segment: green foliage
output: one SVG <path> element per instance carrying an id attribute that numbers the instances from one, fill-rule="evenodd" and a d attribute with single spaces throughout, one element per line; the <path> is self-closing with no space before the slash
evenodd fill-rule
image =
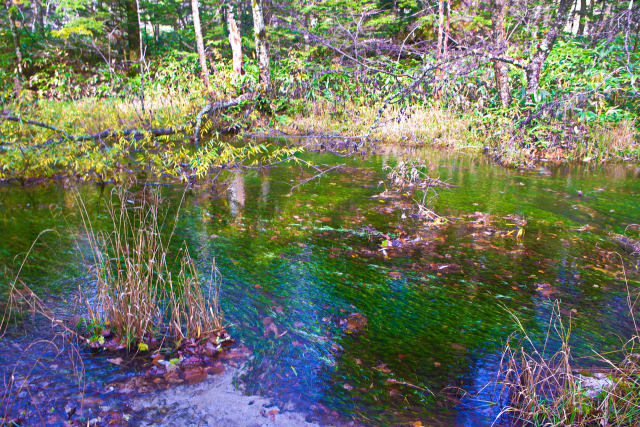
<path id="1" fill-rule="evenodd" d="M 58 30 L 54 30 L 51 32 L 53 36 L 62 38 L 62 39 L 66 40 L 73 35 L 93 37 L 102 33 L 103 31 L 103 23 L 92 17 L 78 17 L 65 24 L 65 26 Z"/>

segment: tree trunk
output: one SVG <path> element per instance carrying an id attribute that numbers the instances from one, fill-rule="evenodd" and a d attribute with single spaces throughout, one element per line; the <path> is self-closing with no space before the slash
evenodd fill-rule
<path id="1" fill-rule="evenodd" d="M 538 91 L 540 74 L 544 64 L 556 41 L 560 33 L 565 27 L 571 15 L 571 0 L 561 0 L 557 10 L 555 18 L 551 24 L 545 37 L 540 43 L 537 52 L 532 56 L 531 60 L 525 69 L 527 84 L 526 94 L 530 95 Z"/>
<path id="2" fill-rule="evenodd" d="M 136 0 L 125 0 L 126 20 L 126 25 L 128 49 L 128 59 L 131 63 L 138 62 L 140 55 L 140 27 L 138 19 L 138 9 L 136 4 Z"/>
<path id="3" fill-rule="evenodd" d="M 443 48 L 443 58 L 446 60 L 448 56 L 448 43 L 450 31 L 450 14 L 451 0 L 447 0 L 446 3 L 446 17 L 444 33 Z"/>
<path id="4" fill-rule="evenodd" d="M 34 32 L 37 30 L 42 31 L 44 28 L 44 16 L 45 10 L 42 3 L 42 0 L 32 0 L 33 18 L 33 24 L 32 31 Z"/>
<path id="5" fill-rule="evenodd" d="M 442 56 L 442 50 L 444 38 L 444 0 L 439 0 L 439 7 L 438 12 L 439 10 L 438 21 L 438 34 L 437 45 L 436 58 L 437 62 L 440 62 Z"/>
<path id="6" fill-rule="evenodd" d="M 22 53 L 20 47 L 20 39 L 18 31 L 15 24 L 12 12 L 12 5 L 11 1 L 7 0 L 5 4 L 7 12 L 7 19 L 11 34 L 16 58 L 16 66 L 14 70 L 14 90 L 16 97 L 19 97 L 21 88 L 22 68 L 22 59 L 23 61 Z"/>
<path id="7" fill-rule="evenodd" d="M 196 39 L 197 48 L 201 69 L 201 75 L 207 91 L 208 93 L 210 91 L 209 74 L 205 53 L 202 33 L 201 28 L 199 10 L 199 0 L 191 0 L 192 7 L 193 23 Z"/>
<path id="8" fill-rule="evenodd" d="M 606 0 L 603 0 L 600 10 L 598 18 L 599 22 L 598 22 L 596 31 L 599 35 L 605 31 L 607 17 L 611 14 L 611 2 L 607 3 Z"/>
<path id="9" fill-rule="evenodd" d="M 580 16 L 579 10 L 580 8 L 580 0 L 574 0 L 570 15 L 571 15 L 571 19 L 566 25 L 565 30 L 570 31 L 574 36 L 577 35 L 578 31 Z"/>
<path id="10" fill-rule="evenodd" d="M 494 46 L 496 50 L 496 54 L 503 54 L 506 49 L 506 22 L 507 0 L 494 0 L 494 8 L 492 17 Z M 508 76 L 508 64 L 498 60 L 494 60 L 494 69 L 497 92 L 503 108 L 507 108 L 511 102 L 511 97 Z"/>
<path id="11" fill-rule="evenodd" d="M 270 93 L 271 87 L 269 57 L 266 40 L 266 30 L 264 22 L 264 15 L 261 0 L 252 0 L 252 11 L 254 27 L 254 33 L 256 49 L 256 54 L 260 71 L 260 80 L 263 90 Z"/>
<path id="12" fill-rule="evenodd" d="M 142 32 L 142 24 L 141 19 L 140 4 L 139 0 L 135 0 L 136 6 L 136 10 L 138 26 L 139 56 L 139 70 L 141 81 L 140 92 L 140 96 L 141 108 L 143 115 L 145 111 L 145 94 L 144 90 L 145 78 L 145 69 L 144 52 Z"/>
<path id="13" fill-rule="evenodd" d="M 587 23 L 587 17 L 588 13 L 587 6 L 587 0 L 580 0 L 580 16 L 579 21 L 578 32 L 577 30 L 578 35 L 583 35 L 585 34 L 585 30 Z"/>
<path id="14" fill-rule="evenodd" d="M 235 20 L 236 12 L 239 19 L 240 15 L 238 11 L 236 2 L 230 2 L 227 7 L 227 21 L 229 33 L 229 42 L 232 50 L 233 64 L 233 71 L 235 75 L 244 75 L 242 49 L 241 35 L 239 28 L 241 24 Z"/>
<path id="15" fill-rule="evenodd" d="M 436 51 L 436 62 L 439 63 L 442 61 L 442 56 L 444 41 L 444 28 L 445 22 L 444 0 L 439 0 L 438 17 L 438 35 Z M 435 80 L 436 82 L 433 94 L 437 99 L 440 95 L 440 82 L 442 78 L 442 70 L 438 68 L 435 73 Z"/>

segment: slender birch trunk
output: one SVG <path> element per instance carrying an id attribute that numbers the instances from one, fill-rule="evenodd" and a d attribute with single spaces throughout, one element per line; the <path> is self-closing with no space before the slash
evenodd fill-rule
<path id="1" fill-rule="evenodd" d="M 561 0 L 557 9 L 556 16 L 550 26 L 545 38 L 541 41 L 537 52 L 533 55 L 531 60 L 525 68 L 525 72 L 527 81 L 527 87 L 526 92 L 530 95 L 538 91 L 540 74 L 544 64 L 563 28 L 565 28 L 571 16 L 571 0 Z"/>
<path id="2" fill-rule="evenodd" d="M 506 49 L 506 22 L 507 0 L 495 0 L 492 19 L 493 23 L 493 38 L 495 48 L 498 54 L 502 54 Z M 508 65 L 502 61 L 494 60 L 494 69 L 497 91 L 503 108 L 507 108 L 511 104 L 511 99 L 508 76 Z"/>
<path id="3" fill-rule="evenodd" d="M 588 12 L 587 5 L 588 7 L 587 0 L 580 0 L 580 15 L 578 29 L 578 35 L 584 35 L 587 26 Z"/>
<path id="4" fill-rule="evenodd" d="M 442 51 L 444 39 L 444 21 L 445 17 L 444 12 L 444 0 L 439 0 L 439 4 L 438 27 L 438 34 L 437 47 L 436 58 L 437 62 L 440 62 L 442 55 Z"/>
<path id="5" fill-rule="evenodd" d="M 5 4 L 7 12 L 7 19 L 11 34 L 16 58 L 16 65 L 14 71 L 14 75 L 13 79 L 14 83 L 14 90 L 16 97 L 19 97 L 21 88 L 22 68 L 22 64 L 23 58 L 22 53 L 20 47 L 20 39 L 18 31 L 15 24 L 14 19 L 12 15 L 12 5 L 11 1 L 7 0 Z"/>
<path id="6" fill-rule="evenodd" d="M 264 91 L 270 92 L 271 88 L 271 83 L 269 57 L 266 39 L 266 31 L 263 10 L 261 0 L 252 0 L 252 11 L 254 27 L 254 34 L 256 49 L 256 54 L 260 71 L 260 82 Z"/>
<path id="7" fill-rule="evenodd" d="M 45 8 L 43 7 L 42 0 L 32 0 L 33 20 L 32 31 L 35 32 L 36 30 L 41 31 L 44 29 L 44 18 Z"/>
<path id="8" fill-rule="evenodd" d="M 138 54 L 139 62 L 139 71 L 141 80 L 140 95 L 141 108 L 143 115 L 145 111 L 145 94 L 144 89 L 145 79 L 145 69 L 144 50 L 142 32 L 142 25 L 140 7 L 140 0 L 135 0 L 136 5 L 137 19 L 138 24 L 139 56 Z"/>
<path id="9" fill-rule="evenodd" d="M 444 35 L 443 44 L 443 58 L 446 60 L 448 57 L 448 45 L 450 30 L 450 14 L 451 0 L 446 0 L 446 10 Z"/>
<path id="10" fill-rule="evenodd" d="M 227 5 L 227 21 L 229 33 L 229 42 L 232 50 L 233 64 L 233 73 L 238 76 L 244 74 L 242 50 L 241 34 L 239 29 L 240 23 L 236 20 L 236 16 L 240 16 L 237 2 L 233 1 Z"/>
<path id="11" fill-rule="evenodd" d="M 191 0 L 193 21 L 193 24 L 196 37 L 196 42 L 199 58 L 201 69 L 201 75 L 207 91 L 208 93 L 210 91 L 209 74 L 205 53 L 200 21 L 199 6 L 199 0 Z"/>

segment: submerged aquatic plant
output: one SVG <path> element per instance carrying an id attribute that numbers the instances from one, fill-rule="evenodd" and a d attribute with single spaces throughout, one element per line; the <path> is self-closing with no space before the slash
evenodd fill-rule
<path id="1" fill-rule="evenodd" d="M 97 295 L 83 298 L 88 314 L 88 325 L 99 325 L 116 336 L 125 347 L 146 350 L 149 343 L 167 339 L 177 345 L 186 338 L 200 339 L 223 330 L 223 317 L 218 304 L 218 272 L 213 262 L 208 286 L 204 286 L 186 246 L 182 244 L 174 256 L 169 249 L 174 232 L 178 213 L 174 219 L 171 231 L 166 229 L 169 223 L 169 213 L 160 209 L 161 199 L 158 191 L 144 190 L 137 196 L 121 187 L 114 190 L 107 204 L 110 226 L 108 231 L 97 231 L 91 224 L 87 210 L 81 199 L 77 198 L 91 253 L 89 264 L 97 285 Z"/>

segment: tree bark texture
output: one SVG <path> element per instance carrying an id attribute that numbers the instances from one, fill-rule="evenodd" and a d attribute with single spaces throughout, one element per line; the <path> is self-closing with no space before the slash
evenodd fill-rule
<path id="1" fill-rule="evenodd" d="M 438 12 L 439 10 L 438 19 L 438 34 L 437 47 L 436 58 L 438 62 L 442 59 L 442 51 L 444 40 L 444 22 L 445 18 L 444 9 L 444 0 L 439 0 L 439 5 Z"/>
<path id="2" fill-rule="evenodd" d="M 42 3 L 42 0 L 32 0 L 32 5 L 34 17 L 34 26 L 33 31 L 37 30 L 42 31 L 44 28 L 44 21 L 45 9 Z"/>
<path id="3" fill-rule="evenodd" d="M 210 91 L 209 74 L 205 53 L 203 38 L 201 29 L 199 9 L 199 0 L 191 0 L 192 9 L 192 13 L 194 30 L 195 32 L 197 49 L 201 68 L 201 75 L 207 91 Z"/>
<path id="4" fill-rule="evenodd" d="M 260 0 L 252 0 L 252 11 L 254 27 L 254 34 L 256 49 L 256 55 L 260 71 L 260 82 L 265 92 L 270 92 L 271 88 L 270 68 L 268 51 L 266 37 L 266 30 L 264 20 L 263 8 Z"/>
<path id="5" fill-rule="evenodd" d="M 133 63 L 138 61 L 140 56 L 140 27 L 138 19 L 138 9 L 136 4 L 136 0 L 125 0 L 126 21 L 126 25 L 128 49 L 128 57 L 127 59 Z"/>
<path id="6" fill-rule="evenodd" d="M 493 31 L 493 40 L 496 51 L 496 53 L 503 54 L 506 49 L 506 22 L 507 0 L 494 0 L 494 8 L 492 17 Z M 502 61 L 494 60 L 494 70 L 497 90 L 499 98 L 504 109 L 511 104 L 511 97 L 508 76 L 508 64 Z"/>
<path id="7" fill-rule="evenodd" d="M 136 6 L 136 10 L 138 26 L 139 56 L 139 70 L 141 81 L 140 91 L 140 95 L 141 109 L 143 114 L 145 111 L 145 94 L 144 90 L 145 81 L 144 76 L 145 78 L 144 62 L 145 64 L 144 55 L 144 51 L 142 33 L 142 26 L 141 17 L 140 2 L 139 0 L 135 0 Z"/>
<path id="8" fill-rule="evenodd" d="M 14 90 L 16 97 L 18 97 L 21 89 L 22 69 L 22 63 L 23 59 L 20 47 L 20 37 L 14 21 L 12 10 L 13 6 L 10 0 L 6 0 L 5 4 L 7 12 L 7 19 L 11 34 L 16 58 L 16 63 L 13 80 L 14 84 Z"/>
<path id="9" fill-rule="evenodd" d="M 530 95 L 538 91 L 540 74 L 544 64 L 554 45 L 560 33 L 565 27 L 571 15 L 571 0 L 560 0 L 555 17 L 551 23 L 548 31 L 544 39 L 540 42 L 536 53 L 532 55 L 531 62 L 525 67 L 525 71 L 527 82 L 527 88 L 526 92 Z"/>
<path id="10" fill-rule="evenodd" d="M 450 12 L 451 6 L 450 4 L 451 0 L 447 0 L 445 5 L 446 9 L 445 25 L 443 45 L 443 58 L 446 60 L 448 56 L 448 44 L 450 32 Z"/>
<path id="11" fill-rule="evenodd" d="M 579 35 L 584 35 L 586 30 L 587 22 L 588 17 L 587 0 L 580 0 L 580 16 L 579 20 L 578 31 L 577 31 Z"/>
<path id="12" fill-rule="evenodd" d="M 240 16 L 236 2 L 229 2 L 227 9 L 227 22 L 229 34 L 229 42 L 232 50 L 233 66 L 233 71 L 235 75 L 244 75 L 242 49 L 241 35 L 239 30 L 240 24 L 236 19 L 236 16 Z"/>

